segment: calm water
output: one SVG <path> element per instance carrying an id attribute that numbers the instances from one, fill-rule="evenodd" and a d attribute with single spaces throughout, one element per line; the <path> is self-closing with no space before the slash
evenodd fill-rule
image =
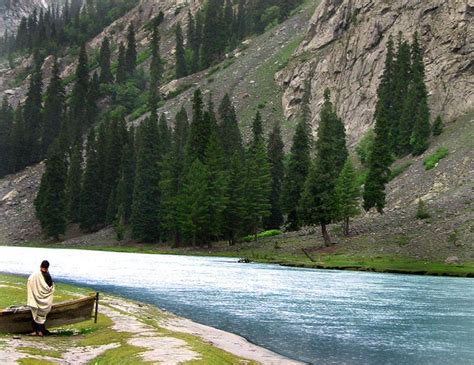
<path id="1" fill-rule="evenodd" d="M 12 273 L 27 274 L 36 269 L 43 258 L 50 260 L 52 276 L 57 280 L 75 283 L 150 303 L 196 321 L 241 335 L 253 342 L 294 359 L 317 364 L 474 364 L 474 281 L 467 279 L 413 276 L 336 271 L 294 269 L 262 264 L 239 264 L 233 259 L 151 255 L 70 250 L 0 247 L 0 271 Z"/>

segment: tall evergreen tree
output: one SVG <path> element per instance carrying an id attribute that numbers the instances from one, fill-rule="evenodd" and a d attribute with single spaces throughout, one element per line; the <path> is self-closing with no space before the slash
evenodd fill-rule
<path id="1" fill-rule="evenodd" d="M 188 137 L 188 119 L 186 111 L 183 107 L 176 115 L 175 128 L 173 134 L 173 138 L 171 152 L 164 157 L 162 166 L 163 166 L 160 185 L 162 195 L 161 204 L 161 213 L 163 226 L 163 230 L 167 232 L 171 235 L 175 246 L 177 247 L 181 244 L 182 234 L 180 223 L 180 218 L 178 209 L 180 204 L 180 195 L 182 191 L 185 156 L 185 148 Z"/>
<path id="2" fill-rule="evenodd" d="M 168 126 L 168 121 L 165 114 L 163 113 L 160 117 L 158 124 L 159 136 L 159 150 L 160 160 L 161 162 L 161 158 L 165 156 L 171 149 L 172 139 L 172 135 L 170 130 Z"/>
<path id="3" fill-rule="evenodd" d="M 227 157 L 230 161 L 235 152 L 242 156 L 243 156 L 242 138 L 238 124 L 235 109 L 228 94 L 226 93 L 221 101 L 218 112 L 219 116 L 219 133 L 222 146 Z"/>
<path id="4" fill-rule="evenodd" d="M 223 10 L 224 0 L 208 0 L 208 1 L 205 7 L 205 12 L 202 41 L 202 57 L 201 62 L 203 68 L 207 68 L 217 60 L 221 59 L 225 49 L 225 34 L 223 34 Z"/>
<path id="5" fill-rule="evenodd" d="M 163 62 L 160 56 L 159 49 L 159 41 L 160 39 L 157 25 L 155 26 L 152 33 L 151 48 L 150 78 L 150 94 L 149 105 L 152 119 L 153 117 L 156 121 L 157 116 L 156 114 L 160 98 L 158 89 L 160 85 L 164 70 L 163 69 Z"/>
<path id="6" fill-rule="evenodd" d="M 119 47 L 117 64 L 116 75 L 116 82 L 119 84 L 125 83 L 127 76 L 126 55 L 125 57 L 126 50 L 124 45 L 123 42 L 120 42 Z"/>
<path id="7" fill-rule="evenodd" d="M 176 45 L 176 54 L 175 52 L 176 60 L 176 65 L 175 74 L 177 80 L 187 75 L 187 68 L 185 56 L 184 43 L 181 25 L 178 21 L 175 31 Z"/>
<path id="8" fill-rule="evenodd" d="M 344 235 L 349 236 L 349 222 L 350 218 L 356 216 L 360 211 L 359 206 L 360 188 L 356 178 L 356 174 L 354 168 L 350 159 L 348 157 L 338 178 L 335 189 L 337 202 L 337 218 L 343 221 Z"/>
<path id="9" fill-rule="evenodd" d="M 158 127 L 156 121 L 149 119 L 140 127 L 141 131 L 138 134 L 138 149 L 136 171 L 131 219 L 132 235 L 135 240 L 146 242 L 157 242 L 160 238 L 160 190 L 159 186 L 160 176 L 160 171 L 158 163 L 159 157 L 159 150 L 156 142 L 159 137 Z"/>
<path id="10" fill-rule="evenodd" d="M 279 228 L 283 223 L 283 216 L 281 208 L 281 194 L 284 175 L 284 166 L 283 162 L 284 158 L 284 145 L 281 136 L 281 131 L 279 125 L 276 122 L 270 134 L 267 149 L 267 154 L 270 165 L 271 183 L 271 189 L 270 202 L 271 206 L 270 215 L 265 221 L 265 227 L 268 229 L 272 229 Z"/>
<path id="11" fill-rule="evenodd" d="M 194 38 L 192 44 L 191 43 L 192 49 L 191 72 L 192 73 L 199 71 L 200 67 L 201 47 L 203 39 L 203 18 L 202 11 L 199 11 L 196 15 L 195 19 L 195 23 Z"/>
<path id="12" fill-rule="evenodd" d="M 283 183 L 282 196 L 282 207 L 287 216 L 286 222 L 289 230 L 297 230 L 301 223 L 301 217 L 298 217 L 297 210 L 308 174 L 310 165 L 310 155 L 311 141 L 309 131 L 310 113 L 308 112 L 309 94 L 310 96 L 309 84 L 307 84 L 305 90 L 305 95 L 303 101 L 303 109 L 301 118 L 297 125 L 290 152 L 289 161 L 287 166 Z"/>
<path id="13" fill-rule="evenodd" d="M 99 77 L 95 71 L 90 81 L 88 90 L 86 98 L 85 115 L 85 126 L 91 126 L 95 124 L 98 118 L 99 114 L 99 109 L 97 104 L 99 97 L 100 88 L 100 84 Z"/>
<path id="14" fill-rule="evenodd" d="M 326 245 L 331 245 L 331 240 L 326 226 L 337 216 L 337 208 L 335 192 L 335 187 L 338 176 L 343 166 L 344 161 L 342 156 L 347 156 L 347 151 L 345 145 L 345 136 L 343 123 L 336 113 L 333 105 L 330 99 L 330 91 L 326 89 L 324 95 L 324 103 L 321 109 L 320 116 L 320 124 L 318 130 L 318 138 L 316 142 L 316 158 L 311 167 L 301 198 L 300 208 L 306 224 L 320 224 L 322 233 Z M 344 140 L 344 146 L 341 145 Z"/>
<path id="15" fill-rule="evenodd" d="M 424 79 L 425 75 L 425 71 L 423 59 L 423 52 L 419 43 L 419 38 L 417 33 L 415 33 L 412 45 L 412 80 L 411 87 L 408 94 L 408 99 L 413 98 L 415 107 L 413 117 L 414 122 L 413 129 L 410 141 L 412 152 L 415 156 L 420 155 L 428 148 L 430 133 L 430 116 L 428 104 L 428 94 Z M 408 102 L 409 106 L 412 102 Z"/>
<path id="16" fill-rule="evenodd" d="M 190 127 L 188 143 L 186 152 L 188 163 L 191 164 L 196 158 L 200 158 L 202 163 L 205 152 L 208 142 L 212 127 L 209 113 L 203 113 L 203 104 L 202 95 L 200 89 L 197 89 L 194 94 L 193 99 L 193 115 Z"/>
<path id="17" fill-rule="evenodd" d="M 183 181 L 183 188 L 179 198 L 179 204 L 178 209 L 180 229 L 187 238 L 191 240 L 192 245 L 195 246 L 202 237 L 206 237 L 206 228 L 210 222 L 209 208 L 208 171 L 206 166 L 199 159 L 195 159 L 185 174 Z"/>
<path id="18" fill-rule="evenodd" d="M 45 94 L 45 100 L 43 114 L 43 123 L 41 136 L 41 140 L 43 155 L 45 155 L 48 148 L 58 136 L 62 127 L 64 114 L 65 92 L 59 72 L 59 67 L 56 59 L 55 59 L 52 70 L 51 79 Z"/>
<path id="19" fill-rule="evenodd" d="M 78 143 L 74 148 L 71 156 L 69 166 L 66 183 L 66 208 L 68 220 L 73 223 L 80 223 L 80 218 L 81 194 L 82 188 L 82 165 L 83 161 L 82 150 L 82 143 Z"/>
<path id="20" fill-rule="evenodd" d="M 390 38 L 387 50 L 384 71 L 377 92 L 378 97 L 374 116 L 375 122 L 375 126 L 374 130 L 375 136 L 368 163 L 369 167 L 369 171 L 365 182 L 363 195 L 364 201 L 364 209 L 368 210 L 375 206 L 381 214 L 385 205 L 385 185 L 388 181 L 388 177 L 390 172 L 389 168 L 392 162 L 392 158 L 391 154 L 393 146 L 390 139 L 390 123 L 393 113 L 393 89 L 394 81 L 393 41 Z M 406 153 L 407 138 L 410 134 L 411 128 L 402 114 L 402 116 L 398 124 L 399 128 L 397 136 L 398 139 L 397 148 L 398 153 Z"/>
<path id="21" fill-rule="evenodd" d="M 131 216 L 132 208 L 135 171 L 135 158 L 134 143 L 133 128 L 128 134 L 127 142 L 123 148 L 121 165 L 120 170 L 120 179 L 117 188 L 117 200 L 116 204 L 117 208 L 117 220 L 122 224 L 128 224 Z"/>
<path id="22" fill-rule="evenodd" d="M 23 118 L 25 126 L 25 141 L 28 148 L 28 155 L 26 158 L 26 163 L 30 164 L 38 162 L 42 158 L 40 141 L 42 121 L 41 122 L 42 100 L 42 73 L 39 65 L 31 75 L 29 87 L 23 109 Z"/>
<path id="23" fill-rule="evenodd" d="M 393 72 L 393 81 L 385 85 L 393 94 L 386 97 L 393 97 L 393 112 L 391 116 L 390 131 L 390 141 L 392 152 L 398 155 L 402 155 L 404 150 L 409 150 L 409 141 L 412 127 L 408 120 L 403 123 L 401 117 L 410 82 L 411 65 L 410 44 L 404 40 L 400 32 L 399 37 L 397 54 Z M 391 51 L 392 46 L 389 42 L 387 50 L 387 59 L 386 63 L 390 63 Z M 389 67 L 386 65 L 386 69 Z"/>
<path id="24" fill-rule="evenodd" d="M 11 172 L 11 163 L 10 165 L 11 157 L 11 143 L 10 138 L 13 126 L 13 108 L 9 105 L 7 96 L 4 96 L 2 104 L 0 108 L 0 156 L 3 156 L 0 160 L 0 177 L 3 177 Z"/>
<path id="25" fill-rule="evenodd" d="M 10 167 L 10 172 L 15 172 L 20 170 L 27 166 L 28 162 L 29 155 L 28 146 L 25 135 L 25 123 L 23 117 L 23 108 L 19 106 L 15 111 L 13 120 L 13 124 L 10 135 L 8 149 L 9 147 L 10 154 L 8 163 Z"/>
<path id="26" fill-rule="evenodd" d="M 223 230 L 225 209 L 228 201 L 227 194 L 227 180 L 225 168 L 226 162 L 223 150 L 216 132 L 214 131 L 211 135 L 205 153 L 204 160 L 208 173 L 207 185 L 209 202 L 208 210 L 209 218 L 209 223 L 207 229 L 206 241 L 209 245 L 212 240 L 216 240 L 220 238 Z"/>
<path id="27" fill-rule="evenodd" d="M 84 173 L 83 184 L 81 192 L 80 207 L 80 217 L 79 221 L 81 229 L 92 231 L 98 228 L 101 222 L 102 200 L 102 183 L 100 171 L 101 169 L 101 161 L 99 158 L 97 150 L 97 142 L 94 130 L 92 127 L 87 140 L 86 157 L 87 164 Z"/>
<path id="28" fill-rule="evenodd" d="M 102 41 L 99 58 L 99 66 L 101 71 L 100 74 L 100 84 L 108 84 L 113 82 L 113 76 L 111 70 L 111 63 L 110 56 L 111 58 L 110 43 L 108 37 L 104 37 Z"/>
<path id="29" fill-rule="evenodd" d="M 128 76 L 133 76 L 135 72 L 136 66 L 136 62 L 137 54 L 136 45 L 135 32 L 133 24 L 130 24 L 128 28 L 127 39 L 127 47 L 125 55 L 125 66 L 126 72 Z"/>
<path id="30" fill-rule="evenodd" d="M 247 153 L 245 186 L 245 190 L 247 217 L 247 223 L 250 233 L 254 234 L 256 239 L 258 231 L 263 225 L 263 219 L 269 216 L 271 207 L 270 201 L 271 183 L 270 167 L 267 158 L 264 140 L 263 141 L 262 121 L 259 113 L 257 113 L 252 126 L 253 133 L 253 137 Z"/>
<path id="31" fill-rule="evenodd" d="M 82 138 L 82 134 L 84 131 L 84 115 L 86 114 L 87 98 L 89 87 L 89 76 L 88 61 L 85 44 L 82 44 L 80 50 L 78 62 L 76 69 L 76 80 L 71 93 L 69 107 L 69 117 L 70 129 L 69 133 L 72 141 L 76 141 Z"/>
<path id="32" fill-rule="evenodd" d="M 65 233 L 67 224 L 66 217 L 66 207 L 65 182 L 67 171 L 67 165 L 64 154 L 57 141 L 50 146 L 47 157 L 45 171 L 41 180 L 41 184 L 35 201 L 36 215 L 40 222 L 43 231 L 46 236 L 57 240 Z"/>

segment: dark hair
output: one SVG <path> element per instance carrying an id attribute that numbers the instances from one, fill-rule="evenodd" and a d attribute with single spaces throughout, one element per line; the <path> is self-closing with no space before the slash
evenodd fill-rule
<path id="1" fill-rule="evenodd" d="M 50 265 L 48 261 L 46 260 L 42 261 L 42 262 L 40 266 L 42 268 L 48 269 Z"/>

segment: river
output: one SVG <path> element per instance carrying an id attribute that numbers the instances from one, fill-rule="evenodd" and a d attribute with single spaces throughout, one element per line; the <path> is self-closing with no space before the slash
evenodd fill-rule
<path id="1" fill-rule="evenodd" d="M 50 270 L 55 280 L 89 287 L 149 303 L 198 322 L 238 334 L 257 344 L 291 358 L 314 364 L 457 364 L 474 364 L 474 283 L 472 279 L 367 273 L 361 272 L 298 269 L 262 264 L 238 264 L 235 259 L 140 254 L 74 250 L 10 247 L 0 246 L 0 272 L 28 274 L 37 269 L 43 258 L 51 262 Z"/>

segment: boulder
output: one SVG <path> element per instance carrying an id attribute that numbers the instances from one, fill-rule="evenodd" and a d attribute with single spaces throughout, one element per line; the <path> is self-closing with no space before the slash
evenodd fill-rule
<path id="1" fill-rule="evenodd" d="M 459 258 L 456 256 L 450 256 L 446 258 L 444 262 L 446 264 L 459 264 L 460 262 Z"/>

